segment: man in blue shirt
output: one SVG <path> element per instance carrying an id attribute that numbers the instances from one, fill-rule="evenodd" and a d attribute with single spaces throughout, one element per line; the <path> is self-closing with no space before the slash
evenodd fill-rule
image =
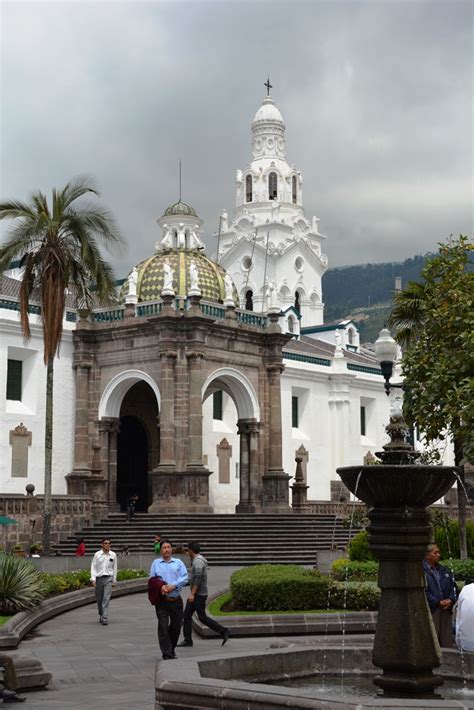
<path id="1" fill-rule="evenodd" d="M 160 603 L 155 608 L 158 621 L 158 638 L 163 660 L 176 658 L 175 649 L 180 633 L 183 616 L 183 603 L 180 593 L 181 588 L 188 584 L 188 574 L 184 563 L 180 560 L 172 557 L 172 543 L 166 539 L 161 541 L 161 556 L 153 561 L 150 571 L 150 577 L 159 576 L 165 583 L 161 590 L 162 594 Z"/>
<path id="2" fill-rule="evenodd" d="M 452 610 L 457 598 L 457 589 L 453 575 L 449 569 L 439 564 L 441 556 L 439 548 L 436 544 L 430 544 L 423 562 L 426 584 L 426 596 L 431 612 L 435 629 L 440 646 L 446 648 L 453 647 Z"/>

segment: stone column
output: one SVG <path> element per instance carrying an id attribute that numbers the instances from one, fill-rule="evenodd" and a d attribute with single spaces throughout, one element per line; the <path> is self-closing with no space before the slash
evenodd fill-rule
<path id="1" fill-rule="evenodd" d="M 189 424 L 188 447 L 188 466 L 203 466 L 202 457 L 202 397 L 201 393 L 202 381 L 202 361 L 203 355 L 201 352 L 192 351 L 186 354 L 188 362 L 189 374 L 189 413 L 188 420 Z"/>
<path id="2" fill-rule="evenodd" d="M 74 363 L 76 371 L 76 397 L 75 420 L 75 435 L 74 466 L 73 473 L 77 475 L 81 473 L 90 474 L 89 457 L 89 423 L 88 419 L 89 405 L 89 374 L 93 363 L 89 361 L 79 361 Z"/>
<path id="3" fill-rule="evenodd" d="M 263 512 L 270 513 L 292 513 L 289 504 L 289 477 L 282 468 L 282 433 L 281 410 L 281 373 L 284 368 L 282 363 L 267 365 L 269 401 L 269 429 L 267 438 L 268 446 L 268 467 L 263 478 Z"/>
<path id="4" fill-rule="evenodd" d="M 239 419 L 237 424 L 240 437 L 240 500 L 236 507 L 236 513 L 241 514 L 253 514 L 261 511 L 260 496 L 260 487 L 258 459 L 258 440 L 259 425 L 254 419 Z"/>
<path id="5" fill-rule="evenodd" d="M 160 354 L 161 361 L 160 380 L 161 400 L 160 423 L 160 462 L 159 467 L 173 468 L 176 466 L 175 451 L 174 403 L 174 392 L 175 388 L 174 375 L 174 369 L 177 356 L 177 352 L 167 351 Z"/>
<path id="6" fill-rule="evenodd" d="M 105 489 L 108 507 L 109 511 L 118 511 L 120 507 L 117 498 L 117 444 L 118 434 L 120 427 L 120 420 L 117 418 L 110 417 L 102 419 L 99 423 L 99 429 L 101 440 L 101 458 L 102 470 L 106 475 L 106 482 Z"/>

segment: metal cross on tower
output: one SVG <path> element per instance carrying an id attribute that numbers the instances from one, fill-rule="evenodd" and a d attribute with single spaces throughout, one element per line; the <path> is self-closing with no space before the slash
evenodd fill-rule
<path id="1" fill-rule="evenodd" d="M 273 87 L 270 82 L 269 77 L 267 78 L 267 82 L 264 83 L 264 87 L 265 85 L 267 89 L 267 96 L 269 96 L 270 90 Z"/>

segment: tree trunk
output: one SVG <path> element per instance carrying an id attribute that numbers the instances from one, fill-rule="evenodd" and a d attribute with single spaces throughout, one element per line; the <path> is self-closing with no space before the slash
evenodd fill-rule
<path id="1" fill-rule="evenodd" d="M 50 554 L 51 521 L 52 497 L 52 454 L 53 432 L 53 376 L 54 356 L 48 360 L 47 369 L 46 396 L 45 438 L 45 459 L 44 482 L 43 524 L 43 531 L 42 540 L 43 552 L 46 556 Z"/>
<path id="2" fill-rule="evenodd" d="M 458 512 L 459 534 L 459 538 L 460 558 L 464 560 L 468 558 L 467 544 L 466 523 L 467 502 L 465 484 L 464 466 L 461 464 L 463 457 L 462 447 L 460 446 L 458 441 L 454 438 L 454 452 L 455 464 L 457 467 L 457 473 L 459 477 L 457 484 L 458 498 Z"/>

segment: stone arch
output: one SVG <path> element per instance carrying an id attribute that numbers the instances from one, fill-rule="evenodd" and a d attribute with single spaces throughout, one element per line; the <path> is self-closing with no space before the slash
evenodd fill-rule
<path id="1" fill-rule="evenodd" d="M 139 370 L 127 370 L 120 373 L 111 379 L 105 387 L 100 400 L 98 414 L 99 421 L 105 418 L 120 418 L 120 409 L 123 399 L 130 388 L 135 384 L 141 381 L 146 382 L 150 387 L 154 393 L 158 404 L 158 412 L 161 408 L 161 397 L 159 389 L 156 383 L 151 376 L 144 372 Z"/>
<path id="2" fill-rule="evenodd" d="M 260 422 L 260 407 L 255 390 L 250 381 L 240 372 L 230 367 L 225 367 L 214 371 L 207 378 L 202 388 L 202 397 L 204 401 L 213 391 L 222 390 L 226 392 L 234 401 L 239 419 L 254 419 Z"/>

